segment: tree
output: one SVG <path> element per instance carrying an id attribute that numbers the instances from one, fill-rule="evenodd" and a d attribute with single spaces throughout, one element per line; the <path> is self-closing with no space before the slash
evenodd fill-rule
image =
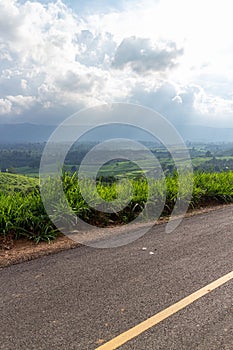
<path id="1" fill-rule="evenodd" d="M 205 155 L 205 157 L 212 157 L 212 153 L 208 150 Z"/>

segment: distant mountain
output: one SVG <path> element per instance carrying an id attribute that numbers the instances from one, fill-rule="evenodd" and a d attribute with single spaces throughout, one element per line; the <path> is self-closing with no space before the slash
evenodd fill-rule
<path id="1" fill-rule="evenodd" d="M 0 124 L 0 143 L 28 143 L 45 142 L 49 137 L 55 128 L 55 126 L 42 125 L 38 125 L 27 123 L 23 123 L 21 124 Z"/>
<path id="2" fill-rule="evenodd" d="M 178 128 L 177 129 L 186 142 L 188 140 L 192 142 L 218 142 L 233 142 L 233 128 L 217 128 L 202 126 L 193 125 L 193 126 L 189 125 L 185 126 L 184 125 L 180 125 L 176 127 Z"/>
<path id="3" fill-rule="evenodd" d="M 27 143 L 46 142 L 57 126 L 51 125 L 39 125 L 27 123 L 21 124 L 0 124 L 0 143 Z M 178 125 L 176 128 L 185 141 L 198 142 L 233 142 L 233 128 L 214 128 L 202 126 Z M 124 126 L 115 126 L 109 126 L 105 129 L 97 128 L 94 132 L 90 132 L 85 138 L 86 141 L 98 141 L 106 138 L 122 137 L 151 142 L 153 139 L 147 134 L 134 127 L 130 127 L 130 129 Z M 67 127 L 63 135 L 63 141 L 67 141 L 66 140 L 72 132 L 72 127 Z"/>

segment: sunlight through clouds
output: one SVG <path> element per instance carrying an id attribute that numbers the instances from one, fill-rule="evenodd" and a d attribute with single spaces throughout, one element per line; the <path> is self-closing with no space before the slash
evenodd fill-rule
<path id="1" fill-rule="evenodd" d="M 126 102 L 134 102 L 157 109 L 175 124 L 182 122 L 214 126 L 233 125 L 232 95 L 233 49 L 231 11 L 233 6 L 230 0 L 216 1 L 193 1 L 177 0 L 149 1 L 151 0 L 111 2 L 106 5 L 105 1 L 92 6 L 93 2 L 88 0 L 84 7 L 72 1 L 34 1 L 0 0 L 0 121 L 38 122 L 38 115 L 41 122 L 56 124 L 72 113 L 84 107 L 111 101 Z"/>

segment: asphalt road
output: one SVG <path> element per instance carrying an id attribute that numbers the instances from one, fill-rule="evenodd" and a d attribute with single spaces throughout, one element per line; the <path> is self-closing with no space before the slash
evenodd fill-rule
<path id="1" fill-rule="evenodd" d="M 233 208 L 231 207 L 187 218 L 172 234 L 165 234 L 165 225 L 157 225 L 143 237 L 131 244 L 122 247 L 109 249 L 97 249 L 86 247 L 81 247 L 36 260 L 1 269 L 0 274 L 1 281 L 0 288 L 0 328 L 1 332 L 0 349 L 73 350 L 95 349 L 102 344 L 206 285 L 233 270 L 232 258 L 233 238 Z M 135 349 L 142 350 L 171 349 L 178 350 L 185 349 L 212 350 L 233 349 L 233 280 L 231 280 L 172 316 L 120 347 L 121 350 Z"/>

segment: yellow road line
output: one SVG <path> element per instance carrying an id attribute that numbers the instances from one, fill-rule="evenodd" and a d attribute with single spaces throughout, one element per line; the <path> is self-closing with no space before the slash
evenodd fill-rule
<path id="1" fill-rule="evenodd" d="M 122 345 L 136 337 L 159 323 L 170 316 L 176 313 L 187 306 L 220 286 L 233 279 L 233 271 L 232 271 L 195 292 L 176 303 L 172 305 L 151 317 L 132 328 L 114 338 L 96 349 L 97 350 L 114 350 L 118 348 Z"/>

